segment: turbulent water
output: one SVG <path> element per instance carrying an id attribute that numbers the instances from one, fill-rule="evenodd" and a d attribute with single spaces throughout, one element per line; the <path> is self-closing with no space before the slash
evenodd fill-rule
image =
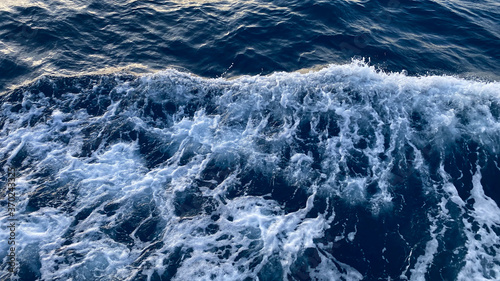
<path id="1" fill-rule="evenodd" d="M 440 280 L 494 280 L 500 277 L 500 217 L 498 183 L 500 153 L 500 83 L 473 82 L 445 76 L 411 77 L 400 74 L 383 74 L 359 62 L 308 73 L 278 73 L 268 76 L 246 76 L 233 80 L 205 79 L 171 70 L 141 77 L 127 75 L 85 76 L 74 78 L 43 78 L 2 98 L 2 164 L 19 167 L 18 191 L 22 204 L 19 244 L 20 276 L 23 280 L 274 280 L 375 280 L 379 279 Z"/>
<path id="2" fill-rule="evenodd" d="M 500 65 L 500 7 L 497 2 L 447 1 L 234 1 L 54 1 L 25 1 L 0 3 L 0 121 L 0 162 L 2 183 L 8 182 L 8 169 L 16 168 L 16 274 L 9 273 L 9 222 L 7 184 L 2 184 L 0 205 L 0 280 L 111 280 L 244 280 L 500 280 L 500 85 L 498 81 Z"/>

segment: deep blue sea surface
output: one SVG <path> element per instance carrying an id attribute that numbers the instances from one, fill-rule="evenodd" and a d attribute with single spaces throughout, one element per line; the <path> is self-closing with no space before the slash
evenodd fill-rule
<path id="1" fill-rule="evenodd" d="M 2 189 L 0 193 L 0 280 L 50 281 L 120 280 L 242 280 L 368 280 L 500 280 L 500 1 L 447 0 L 389 1 L 351 0 L 146 1 L 88 0 L 5 0 L 0 3 L 0 160 Z M 15 213 L 9 207 L 8 170 L 16 168 Z M 16 218 L 14 273 L 9 272 L 10 222 Z"/>

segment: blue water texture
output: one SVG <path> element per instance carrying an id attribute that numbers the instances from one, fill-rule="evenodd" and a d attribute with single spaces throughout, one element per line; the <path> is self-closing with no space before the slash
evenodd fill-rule
<path id="1" fill-rule="evenodd" d="M 65 0 L 51 1 L 20 0 L 0 2 L 0 160 L 2 189 L 0 193 L 0 279 L 33 281 L 100 280 L 104 281 L 223 280 L 374 280 L 500 280 L 500 2 L 496 1 L 446 0 L 404 1 L 400 0 L 286 1 L 255 0 L 241 1 L 198 0 L 158 1 Z M 16 273 L 9 272 L 7 173 L 10 168 L 16 168 Z"/>

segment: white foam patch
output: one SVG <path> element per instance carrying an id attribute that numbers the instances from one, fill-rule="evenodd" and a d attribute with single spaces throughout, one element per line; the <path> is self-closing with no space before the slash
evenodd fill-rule
<path id="1" fill-rule="evenodd" d="M 438 237 L 441 238 L 444 236 L 446 229 L 447 228 L 443 227 L 438 231 L 438 223 L 448 219 L 447 212 L 445 205 L 447 200 L 443 198 L 440 204 L 440 215 L 436 217 L 431 217 L 429 214 L 429 221 L 432 223 L 429 228 L 429 231 L 431 238 L 426 244 L 424 254 L 418 257 L 416 262 L 412 269 L 410 269 L 411 274 L 410 281 L 425 281 L 428 268 L 432 265 L 434 258 L 438 251 L 439 242 Z"/>
<path id="2" fill-rule="evenodd" d="M 500 238 L 493 228 L 500 229 L 500 209 L 496 203 L 492 199 L 485 195 L 481 182 L 481 177 L 480 168 L 478 165 L 472 181 L 473 185 L 470 198 L 474 199 L 474 209 L 472 212 L 474 219 L 478 224 L 478 228 L 475 232 L 470 222 L 464 219 L 464 223 L 466 227 L 466 235 L 468 240 L 467 245 L 467 254 L 465 258 L 466 263 L 458 275 L 458 280 L 494 280 L 500 278 L 500 256 L 497 254 L 500 249 Z"/>

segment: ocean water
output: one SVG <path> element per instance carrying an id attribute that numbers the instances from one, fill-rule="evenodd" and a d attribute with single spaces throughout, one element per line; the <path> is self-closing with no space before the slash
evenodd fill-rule
<path id="1" fill-rule="evenodd" d="M 500 3 L 496 1 L 433 0 L 419 1 L 307 1 L 172 1 L 11 0 L 0 2 L 0 160 L 2 185 L 0 205 L 0 280 L 41 280 L 181 280 L 500 280 Z M 15 242 L 16 272 L 9 272 L 9 222 L 16 218 Z M 8 170 L 16 168 L 15 216 L 9 214 Z"/>

